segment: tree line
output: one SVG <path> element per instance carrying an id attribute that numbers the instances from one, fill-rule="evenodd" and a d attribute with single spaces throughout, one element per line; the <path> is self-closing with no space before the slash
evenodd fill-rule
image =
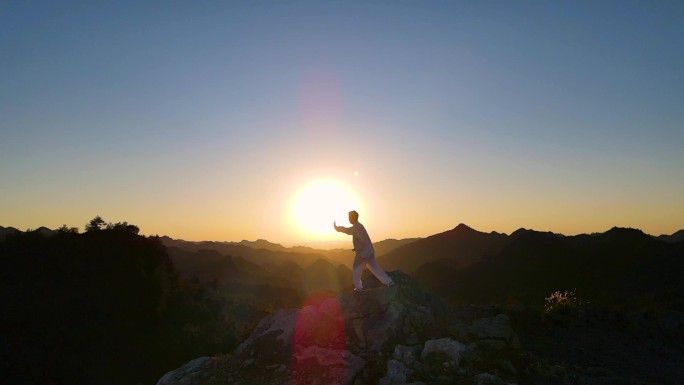
<path id="1" fill-rule="evenodd" d="M 138 227 L 126 222 L 108 223 L 98 216 L 86 224 L 84 233 L 63 225 L 53 236 L 45 236 L 32 232 L 21 233 L 8 237 L 0 243 L 0 338 L 3 346 L 0 352 L 0 367 L 5 383 L 45 384 L 154 384 L 164 372 L 200 355 L 216 354 L 232 350 L 236 344 L 235 331 L 227 312 L 230 306 L 212 287 L 193 280 L 182 280 L 158 238 L 140 236 Z"/>

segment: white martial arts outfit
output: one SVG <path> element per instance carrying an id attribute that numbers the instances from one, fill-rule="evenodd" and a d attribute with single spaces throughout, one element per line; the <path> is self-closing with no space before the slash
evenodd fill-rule
<path id="1" fill-rule="evenodd" d="M 357 222 L 350 227 L 336 226 L 336 230 L 347 234 L 352 235 L 353 245 L 355 253 L 355 257 L 352 270 L 352 278 L 356 289 L 363 290 L 361 276 L 365 268 L 368 267 L 372 274 L 385 285 L 392 283 L 392 279 L 381 269 L 377 263 L 372 242 L 365 228 L 361 223 Z"/>

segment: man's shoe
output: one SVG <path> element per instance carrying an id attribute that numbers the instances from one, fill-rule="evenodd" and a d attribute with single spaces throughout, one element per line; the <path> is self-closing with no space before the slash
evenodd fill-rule
<path id="1" fill-rule="evenodd" d="M 353 291 L 356 292 L 363 292 L 364 290 L 365 289 L 354 288 Z"/>
<path id="2" fill-rule="evenodd" d="M 395 284 L 393 281 L 391 282 L 385 286 L 390 287 L 396 286 L 395 285 Z"/>

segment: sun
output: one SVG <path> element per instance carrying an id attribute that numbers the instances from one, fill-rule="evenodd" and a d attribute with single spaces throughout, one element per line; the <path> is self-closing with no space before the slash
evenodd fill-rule
<path id="1" fill-rule="evenodd" d="M 291 212 L 293 220 L 299 229 L 308 236 L 316 239 L 320 239 L 334 235 L 333 223 L 334 219 L 339 222 L 347 217 L 347 213 L 352 210 L 359 210 L 359 202 L 350 188 L 333 179 L 322 179 L 307 184 L 294 196 L 291 207 Z"/>

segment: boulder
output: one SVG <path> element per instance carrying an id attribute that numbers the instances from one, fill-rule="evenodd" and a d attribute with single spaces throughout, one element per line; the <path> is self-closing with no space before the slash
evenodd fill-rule
<path id="1" fill-rule="evenodd" d="M 307 384 L 312 384 L 318 382 L 322 384 L 341 385 L 351 384 L 353 379 L 366 363 L 365 360 L 346 350 L 337 350 L 324 348 L 313 345 L 306 347 L 297 347 L 296 351 L 293 356 L 293 361 L 291 367 L 291 375 L 298 383 Z"/>
<path id="2" fill-rule="evenodd" d="M 465 326 L 466 333 L 469 339 L 476 341 L 488 340 L 492 343 L 492 347 L 500 345 L 503 347 L 519 348 L 520 346 L 517 336 L 511 327 L 510 318 L 504 314 L 499 314 L 495 316 L 477 319 Z"/>
<path id="3" fill-rule="evenodd" d="M 462 343 L 449 338 L 439 338 L 441 339 L 430 340 L 425 342 L 425 346 L 421 354 L 421 360 L 424 361 L 429 360 L 431 355 L 439 355 L 448 357 L 448 364 L 458 367 L 460 363 L 462 356 L 466 349 L 466 346 Z"/>
<path id="4" fill-rule="evenodd" d="M 472 379 L 472 385 L 503 385 L 505 384 L 503 380 L 496 376 L 488 373 L 480 373 L 482 374 L 475 375 Z"/>
<path id="5" fill-rule="evenodd" d="M 447 324 L 435 321 L 449 319 L 447 307 L 436 298 L 428 295 L 423 291 L 414 279 L 400 272 L 390 272 L 396 286 L 375 288 L 359 293 L 342 294 L 338 298 L 347 330 L 347 342 L 349 346 L 363 349 L 378 350 L 385 350 L 397 343 L 408 345 L 415 345 L 420 338 L 433 337 L 446 334 Z"/>
<path id="6" fill-rule="evenodd" d="M 296 309 L 283 309 L 262 319 L 249 337 L 238 346 L 234 352 L 235 357 L 241 357 L 243 361 L 249 357 L 257 358 L 260 364 L 269 365 L 286 360 L 292 348 L 292 342 L 298 313 Z"/>
<path id="7" fill-rule="evenodd" d="M 398 383 L 402 384 L 406 383 L 407 379 L 410 374 L 410 369 L 406 367 L 403 363 L 399 361 L 394 359 L 387 360 L 387 371 L 386 378 L 392 383 Z"/>
<path id="8" fill-rule="evenodd" d="M 157 385 L 194 385 L 204 383 L 211 375 L 211 369 L 215 366 L 217 359 L 210 357 L 200 357 L 190 361 L 182 366 L 163 375 L 157 383 Z"/>
<path id="9" fill-rule="evenodd" d="M 394 350 L 393 354 L 393 358 L 401 362 L 405 365 L 410 368 L 419 358 L 423 347 L 418 345 L 414 346 L 397 345 Z"/>

